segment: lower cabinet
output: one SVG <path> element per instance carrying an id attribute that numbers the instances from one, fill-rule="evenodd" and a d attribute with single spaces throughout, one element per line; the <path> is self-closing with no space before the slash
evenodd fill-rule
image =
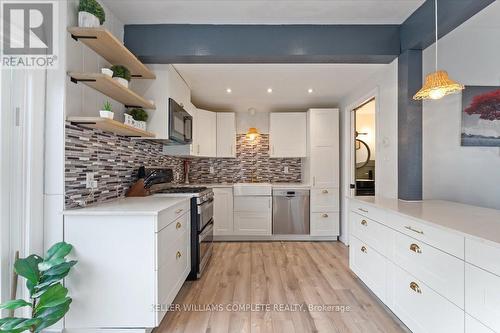
<path id="1" fill-rule="evenodd" d="M 316 213 L 312 212 L 310 216 L 310 236 L 339 236 L 339 212 L 328 212 Z"/>
<path id="2" fill-rule="evenodd" d="M 214 196 L 214 236 L 227 235 L 232 235 L 234 232 L 233 207 L 233 187 L 219 188 L 215 187 L 217 188 L 213 188 Z"/>
<path id="3" fill-rule="evenodd" d="M 272 231 L 272 199 L 268 196 L 239 196 L 234 198 L 234 234 L 238 235 L 259 236 L 266 235 L 271 235 Z"/>

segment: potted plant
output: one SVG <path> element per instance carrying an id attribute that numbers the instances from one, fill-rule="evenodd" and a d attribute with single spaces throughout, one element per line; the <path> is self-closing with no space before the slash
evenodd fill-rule
<path id="1" fill-rule="evenodd" d="M 141 108 L 135 108 L 128 111 L 127 114 L 133 118 L 133 122 L 132 126 L 145 130 L 146 130 L 146 122 L 148 118 L 148 113 L 144 110 Z"/>
<path id="2" fill-rule="evenodd" d="M 114 117 L 114 113 L 112 110 L 112 106 L 110 102 L 108 101 L 106 101 L 103 106 L 103 109 L 99 111 L 100 117 L 104 118 L 113 119 Z"/>
<path id="3" fill-rule="evenodd" d="M 109 68 L 101 68 L 101 73 L 107 76 L 112 77 L 113 77 L 113 71 Z"/>
<path id="4" fill-rule="evenodd" d="M 78 8 L 78 23 L 79 27 L 93 28 L 98 27 L 104 23 L 105 19 L 105 13 L 101 5 L 95 0 L 80 0 Z"/>
<path id="5" fill-rule="evenodd" d="M 120 65 L 114 65 L 110 68 L 113 72 L 113 79 L 117 81 L 119 83 L 128 88 L 128 84 L 131 79 L 131 74 L 129 70 L 124 66 Z"/>
<path id="6" fill-rule="evenodd" d="M 60 242 L 51 247 L 47 252 L 45 258 L 35 255 L 31 255 L 26 258 L 17 259 L 14 264 L 14 269 L 16 273 L 26 279 L 26 286 L 29 292 L 29 301 L 22 299 L 10 300 L 0 305 L 0 309 L 5 309 L 13 311 L 20 308 L 26 307 L 30 308 L 31 318 L 16 317 L 12 316 L 0 319 L 0 332 L 39 332 L 56 323 L 68 312 L 72 299 L 68 296 L 68 289 L 63 286 L 62 282 L 63 278 L 67 276 L 70 270 L 78 261 L 67 261 L 65 257 L 72 251 L 72 245 L 64 242 Z"/>

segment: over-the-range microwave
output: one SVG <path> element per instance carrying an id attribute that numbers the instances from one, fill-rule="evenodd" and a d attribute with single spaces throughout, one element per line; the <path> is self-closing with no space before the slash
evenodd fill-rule
<path id="1" fill-rule="evenodd" d="M 169 134 L 170 144 L 190 144 L 192 141 L 192 134 L 193 118 L 182 106 L 177 103 L 171 98 L 169 98 L 168 108 L 169 116 Z"/>

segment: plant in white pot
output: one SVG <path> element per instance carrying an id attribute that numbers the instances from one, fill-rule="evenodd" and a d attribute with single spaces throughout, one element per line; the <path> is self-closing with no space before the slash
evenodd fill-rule
<path id="1" fill-rule="evenodd" d="M 79 27 L 92 28 L 98 27 L 104 23 L 105 19 L 105 14 L 104 10 L 100 4 L 95 0 L 80 0 L 78 8 L 78 23 Z"/>
<path id="2" fill-rule="evenodd" d="M 106 101 L 103 106 L 103 109 L 99 111 L 100 115 L 100 117 L 104 118 L 113 119 L 114 117 L 114 113 L 112 110 L 112 106 L 110 102 L 108 101 Z"/>
<path id="3" fill-rule="evenodd" d="M 132 116 L 134 124 L 131 126 L 144 130 L 147 128 L 146 123 L 148 116 L 147 112 L 141 108 L 135 108 L 130 110 L 126 113 L 131 116 Z"/>
<path id="4" fill-rule="evenodd" d="M 114 65 L 110 68 L 113 72 L 113 79 L 115 80 L 123 86 L 128 88 L 128 84 L 131 79 L 131 74 L 129 70 L 124 66 L 120 65 Z"/>

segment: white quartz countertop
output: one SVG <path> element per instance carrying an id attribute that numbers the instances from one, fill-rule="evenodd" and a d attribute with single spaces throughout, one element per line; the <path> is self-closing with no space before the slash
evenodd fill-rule
<path id="1" fill-rule="evenodd" d="M 66 210 L 62 213 L 65 215 L 124 215 L 156 215 L 160 212 L 184 201 L 189 201 L 189 197 L 161 197 L 150 196 L 146 197 L 137 197 L 125 198 L 84 208 Z"/>
<path id="2" fill-rule="evenodd" d="M 268 183 L 274 188 L 310 188 L 310 184 L 300 183 Z M 243 184 L 241 183 L 220 183 L 204 184 L 194 183 L 190 185 L 193 186 L 204 186 L 210 188 L 225 188 L 232 187 L 236 184 Z M 265 184 L 263 183 L 244 183 L 249 185 L 256 184 Z"/>
<path id="3" fill-rule="evenodd" d="M 379 208 L 392 211 L 404 216 L 412 218 L 424 223 L 430 223 L 438 227 L 463 234 L 466 237 L 471 236 L 483 240 L 491 241 L 500 244 L 500 210 L 491 209 L 448 201 L 436 200 L 425 200 L 418 202 L 408 202 L 395 199 L 391 199 L 379 197 L 357 197 L 349 199 L 358 201 Z"/>

